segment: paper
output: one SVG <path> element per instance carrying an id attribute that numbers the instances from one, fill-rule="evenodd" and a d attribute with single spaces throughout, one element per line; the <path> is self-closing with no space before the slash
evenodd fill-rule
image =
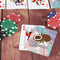
<path id="1" fill-rule="evenodd" d="M 50 0 L 51 9 L 52 8 L 60 8 L 60 0 Z"/>
<path id="2" fill-rule="evenodd" d="M 0 0 L 0 9 L 5 9 L 5 0 Z"/>
<path id="3" fill-rule="evenodd" d="M 49 5 L 48 0 L 28 0 L 28 5 L 29 9 L 49 9 Z"/>
<path id="4" fill-rule="evenodd" d="M 7 9 L 27 9 L 27 1 L 25 0 L 7 0 Z"/>
<path id="5" fill-rule="evenodd" d="M 23 24 L 21 28 L 21 34 L 20 39 L 19 50 L 28 50 L 28 48 L 25 49 L 25 45 L 29 39 L 30 36 L 34 28 L 37 28 L 35 27 L 39 25 L 27 25 Z M 44 26 L 40 26 L 38 27 L 43 27 L 44 29 Z"/>
<path id="6" fill-rule="evenodd" d="M 57 32 L 49 29 L 44 28 L 37 26 L 33 31 L 29 39 L 25 45 L 25 48 L 28 48 L 28 51 L 30 51 L 44 56 L 48 57 L 49 56 L 54 42 L 57 34 Z"/>

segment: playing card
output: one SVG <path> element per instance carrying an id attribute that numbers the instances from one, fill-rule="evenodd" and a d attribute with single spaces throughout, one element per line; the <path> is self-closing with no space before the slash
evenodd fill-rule
<path id="1" fill-rule="evenodd" d="M 60 8 L 60 0 L 50 0 L 51 9 L 52 8 Z"/>
<path id="2" fill-rule="evenodd" d="M 57 32 L 49 29 L 44 28 L 37 26 L 33 31 L 29 39 L 25 45 L 26 49 L 27 47 L 29 51 L 39 54 L 43 55 L 48 57 L 50 54 L 53 44 L 57 34 Z"/>
<path id="3" fill-rule="evenodd" d="M 27 0 L 7 0 L 7 9 L 27 9 Z"/>
<path id="4" fill-rule="evenodd" d="M 28 5 L 29 9 L 49 9 L 49 5 L 48 0 L 28 0 Z"/>
<path id="5" fill-rule="evenodd" d="M 25 49 L 25 45 L 29 39 L 30 35 L 31 35 L 33 30 L 35 29 L 37 25 L 27 25 L 23 24 L 21 28 L 21 34 L 20 39 L 19 50 L 28 50 L 28 48 Z M 41 26 L 39 27 L 43 27 L 45 26 Z"/>
<path id="6" fill-rule="evenodd" d="M 5 0 L 0 0 L 0 9 L 5 9 Z"/>

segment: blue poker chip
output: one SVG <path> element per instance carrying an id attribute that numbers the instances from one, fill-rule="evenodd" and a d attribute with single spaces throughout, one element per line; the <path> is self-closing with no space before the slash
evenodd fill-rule
<path id="1" fill-rule="evenodd" d="M 48 19 L 55 16 L 56 14 L 56 12 L 50 12 L 47 17 Z"/>

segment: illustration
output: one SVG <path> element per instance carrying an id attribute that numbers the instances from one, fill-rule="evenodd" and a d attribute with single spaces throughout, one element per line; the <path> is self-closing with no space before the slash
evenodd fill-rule
<path id="1" fill-rule="evenodd" d="M 9 0 L 13 2 L 17 5 L 18 6 L 25 0 Z M 22 5 L 23 5 L 23 4 L 22 3 Z"/>
<path id="2" fill-rule="evenodd" d="M 41 1 L 43 6 L 44 5 L 45 5 L 44 1 L 45 3 L 45 0 L 32 0 L 32 2 L 38 4 L 36 5 L 41 5 Z"/>

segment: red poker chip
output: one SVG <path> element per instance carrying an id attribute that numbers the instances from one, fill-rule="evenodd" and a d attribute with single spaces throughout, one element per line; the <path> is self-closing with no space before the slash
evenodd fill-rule
<path id="1" fill-rule="evenodd" d="M 17 23 L 21 21 L 21 16 L 15 13 L 11 13 L 13 14 L 6 15 L 8 16 L 6 17 L 2 20 L 6 20 L 7 19 L 15 21 L 15 23 Z"/>
<path id="2" fill-rule="evenodd" d="M 57 14 L 53 17 L 52 17 L 47 20 L 47 26 L 51 28 L 55 29 L 60 27 L 60 13 Z"/>

